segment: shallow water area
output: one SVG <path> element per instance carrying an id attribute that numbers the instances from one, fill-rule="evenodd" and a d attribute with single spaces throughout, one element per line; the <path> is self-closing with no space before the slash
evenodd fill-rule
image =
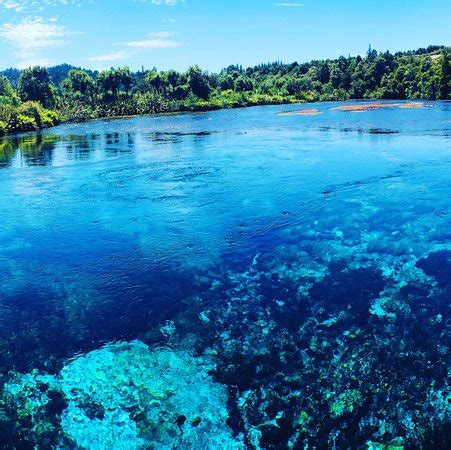
<path id="1" fill-rule="evenodd" d="M 397 107 L 365 108 L 365 102 L 346 103 L 347 111 L 338 103 L 260 107 L 192 114 L 152 116 L 67 124 L 43 132 L 0 139 L 0 307 L 0 365 L 4 389 L 0 427 L 6 449 L 20 441 L 31 445 L 76 445 L 86 449 L 86 435 L 96 430 L 100 448 L 109 448 L 125 429 L 130 448 L 158 448 L 164 445 L 185 448 L 364 448 L 445 446 L 449 430 L 449 409 L 446 385 L 451 264 L 451 187 L 450 102 L 422 102 L 422 108 L 396 101 Z M 213 398 L 220 414 L 215 422 L 210 411 L 179 395 L 176 402 L 167 387 L 142 382 L 157 369 L 182 374 L 171 389 L 184 393 L 189 379 L 198 379 L 199 398 Z M 69 394 L 67 373 L 95 367 L 109 380 L 111 358 L 118 361 L 113 383 L 94 384 L 105 395 Z M 162 412 L 151 416 L 146 405 L 158 401 Z M 76 392 L 91 392 L 88 379 Z"/>

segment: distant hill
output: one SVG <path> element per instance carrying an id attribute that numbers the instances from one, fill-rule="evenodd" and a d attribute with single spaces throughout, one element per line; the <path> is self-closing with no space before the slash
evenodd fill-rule
<path id="1" fill-rule="evenodd" d="M 58 86 L 67 76 L 71 69 L 80 69 L 82 68 L 67 64 L 60 64 L 62 65 L 53 66 L 48 68 L 49 73 L 53 83 Z M 0 76 L 1 75 L 5 76 L 10 82 L 13 87 L 17 87 L 17 83 L 20 75 L 20 69 L 14 68 L 10 68 L 0 72 Z M 85 72 L 94 77 L 96 77 L 97 73 L 96 71 L 92 71 L 88 69 L 83 69 Z"/>
<path id="2" fill-rule="evenodd" d="M 14 68 L 10 68 L 0 72 L 0 75 L 2 75 L 6 77 L 14 88 L 18 87 L 17 86 L 17 84 L 21 71 L 18 69 Z"/>

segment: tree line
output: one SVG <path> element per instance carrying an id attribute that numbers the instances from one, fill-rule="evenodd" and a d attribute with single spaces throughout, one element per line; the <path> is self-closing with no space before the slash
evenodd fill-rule
<path id="1" fill-rule="evenodd" d="M 393 53 L 376 51 L 370 47 L 364 57 L 341 57 L 337 59 L 287 64 L 277 62 L 246 68 L 234 64 L 215 74 L 204 71 L 197 66 L 190 67 L 186 72 L 149 70 L 133 72 L 127 67 L 113 68 L 99 72 L 75 68 L 66 64 L 50 68 L 34 67 L 22 70 L 9 69 L 0 74 L 0 134 L 34 130 L 54 125 L 62 121 L 81 121 L 95 118 L 180 111 L 194 111 L 255 105 L 357 99 L 450 99 L 451 92 L 450 47 L 431 46 L 414 51 Z"/>

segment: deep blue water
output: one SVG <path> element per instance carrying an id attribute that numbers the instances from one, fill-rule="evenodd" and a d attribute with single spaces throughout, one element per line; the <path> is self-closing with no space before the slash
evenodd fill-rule
<path id="1" fill-rule="evenodd" d="M 35 368 L 55 374 L 69 358 L 101 347 L 104 343 L 138 338 L 152 345 L 166 342 L 160 326 L 174 322 L 176 330 L 169 346 L 190 340 L 195 353 L 213 347 L 219 355 L 215 379 L 229 387 L 231 399 L 253 391 L 255 415 L 239 402 L 230 407 L 232 430 L 246 435 L 251 427 L 260 427 L 262 448 L 285 448 L 292 439 L 326 448 L 334 435 L 339 448 L 357 446 L 378 436 L 387 444 L 398 437 L 418 443 L 419 437 L 402 421 L 407 412 L 426 408 L 429 385 L 443 389 L 447 362 L 446 331 L 450 289 L 451 221 L 451 103 L 427 101 L 423 108 L 406 109 L 398 107 L 355 113 L 331 109 L 339 103 L 260 107 L 204 113 L 142 117 L 64 125 L 46 131 L 0 140 L 0 368 L 5 380 L 9 371 L 28 372 Z M 345 416 L 332 417 L 324 385 L 314 383 L 321 381 L 360 391 L 363 400 Z M 343 358 L 362 358 L 373 350 L 370 372 L 355 368 L 362 382 L 328 372 L 331 362 L 346 347 Z M 287 399 L 287 391 L 308 390 L 311 404 L 324 410 L 305 424 L 305 432 L 293 426 L 293 416 L 307 409 L 307 397 L 298 403 Z M 379 436 L 368 418 L 373 407 L 389 417 L 394 426 Z M 272 408 L 284 412 L 287 422 L 270 425 L 268 391 L 279 397 Z M 384 401 L 375 386 L 396 383 L 407 385 Z M 277 114 L 302 108 L 318 108 L 322 114 L 309 116 Z M 339 340 L 349 332 L 363 337 L 350 343 Z M 442 422 L 424 435 L 443 435 Z M 296 355 L 297 362 L 284 363 L 280 355 Z M 417 430 L 428 420 L 412 415 Z M 409 405 L 414 392 L 423 406 Z M 321 353 L 316 342 L 328 342 Z"/>

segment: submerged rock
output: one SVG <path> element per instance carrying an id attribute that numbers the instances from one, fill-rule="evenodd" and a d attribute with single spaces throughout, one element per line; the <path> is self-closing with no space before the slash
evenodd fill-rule
<path id="1" fill-rule="evenodd" d="M 354 410 L 355 406 L 360 404 L 362 401 L 360 392 L 357 390 L 349 390 L 339 395 L 330 406 L 330 410 L 333 416 L 340 416 L 346 413 L 350 413 Z"/>
<path id="2" fill-rule="evenodd" d="M 161 449 L 180 448 L 192 449 L 207 448 L 237 449 L 243 446 L 233 436 L 226 423 L 228 416 L 226 407 L 227 393 L 225 386 L 213 381 L 208 372 L 213 368 L 211 360 L 201 357 L 194 357 L 186 352 L 159 348 L 151 349 L 139 340 L 128 343 L 111 344 L 75 359 L 63 368 L 57 376 L 41 375 L 36 372 L 24 375 L 14 374 L 3 390 L 5 399 L 10 408 L 15 409 L 18 418 L 31 424 L 25 437 L 38 444 L 52 435 L 56 445 L 75 445 L 79 448 L 101 449 L 106 448 L 122 449 L 157 448 Z M 51 392 L 60 392 L 67 405 L 58 416 L 59 423 L 50 423 L 55 416 L 46 414 L 47 409 L 51 402 Z"/>

